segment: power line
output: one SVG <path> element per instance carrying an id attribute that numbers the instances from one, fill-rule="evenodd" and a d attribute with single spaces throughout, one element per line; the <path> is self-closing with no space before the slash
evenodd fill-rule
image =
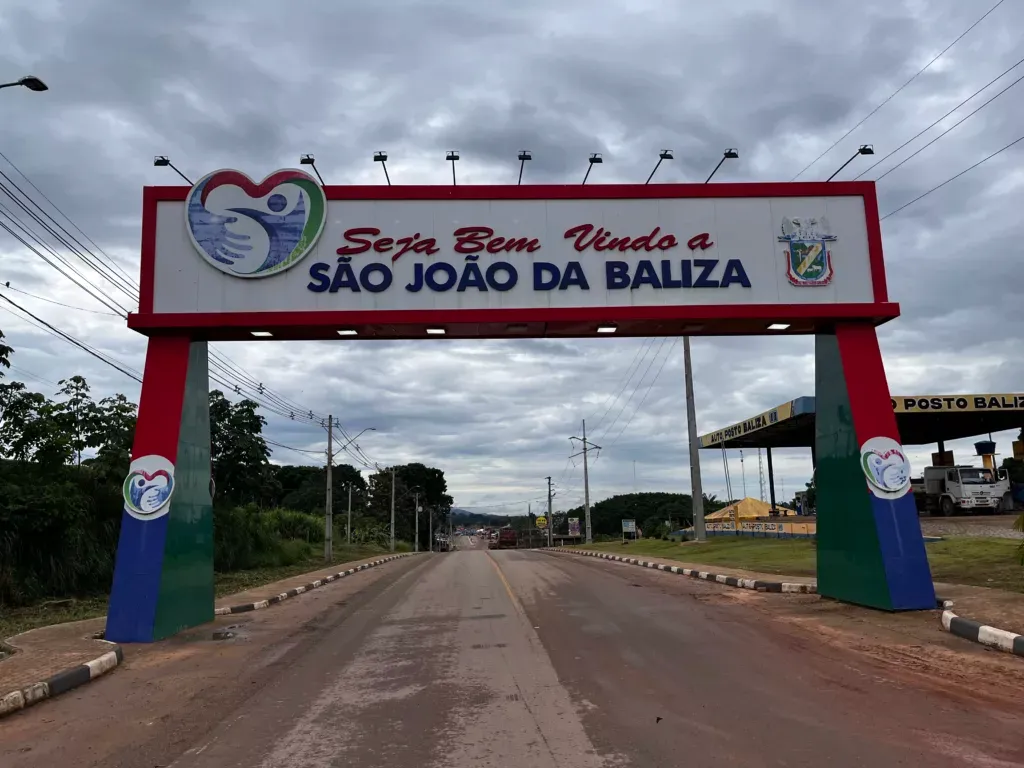
<path id="1" fill-rule="evenodd" d="M 875 180 L 879 181 L 891 173 L 916 156 L 991 103 L 996 99 L 1018 83 L 1024 80 L 1024 75 L 1022 75 L 971 112 L 943 131 L 931 140 L 904 159 L 889 169 Z"/>
<path id="2" fill-rule="evenodd" d="M 1023 135 L 1000 149 L 939 184 L 933 187 L 917 197 L 894 210 L 881 217 L 881 221 L 896 214 L 934 192 L 962 176 L 1024 140 Z"/>
<path id="3" fill-rule="evenodd" d="M 13 306 L 54 333 L 127 376 L 142 384 L 141 377 L 129 371 L 126 365 L 115 362 L 72 336 L 51 325 L 37 316 L 25 309 L 8 297 L 0 293 L 0 298 Z"/>
<path id="4" fill-rule="evenodd" d="M 625 409 L 631 401 L 640 387 L 654 363 L 660 355 L 668 339 L 663 338 L 661 344 L 642 375 L 631 392 L 629 397 L 622 406 L 610 425 L 604 431 L 598 439 L 603 442 L 618 421 Z"/>
<path id="5" fill-rule="evenodd" d="M 634 418 L 639 413 L 651 392 L 654 385 L 660 377 L 661 373 L 671 356 L 672 351 L 678 343 L 678 337 L 673 341 L 667 353 L 663 359 L 662 363 L 648 387 L 643 397 L 631 416 L 605 449 L 610 449 L 629 426 Z"/>
<path id="6" fill-rule="evenodd" d="M 1019 66 L 1024 62 L 1024 57 L 1013 65 L 991 80 L 983 86 L 936 120 L 899 146 L 879 159 L 873 164 L 856 176 L 854 180 L 860 179 L 891 156 L 902 149 L 928 131 L 981 93 L 997 81 Z"/>
<path id="7" fill-rule="evenodd" d="M 2 287 L 7 290 L 16 292 L 34 299 L 55 305 L 75 310 L 106 316 L 122 317 L 116 313 L 85 308 L 60 302 L 30 293 L 7 284 Z"/>
<path id="8" fill-rule="evenodd" d="M 958 42 L 1001 5 L 1006 0 L 999 0 L 993 6 L 919 70 L 908 80 L 880 103 L 864 117 L 790 180 L 794 181 L 814 165 L 859 127 L 882 108 L 886 104 L 924 72 Z"/>
<path id="9" fill-rule="evenodd" d="M 76 224 L 64 213 L 62 209 L 49 199 L 45 193 L 37 187 L 27 175 L 8 157 L 2 152 L 0 152 L 0 158 L 2 158 L 55 210 L 98 251 L 105 256 L 110 263 L 127 281 L 131 282 L 132 278 L 118 265 L 116 261 L 108 255 Z M 51 219 L 53 217 L 46 214 Z"/>

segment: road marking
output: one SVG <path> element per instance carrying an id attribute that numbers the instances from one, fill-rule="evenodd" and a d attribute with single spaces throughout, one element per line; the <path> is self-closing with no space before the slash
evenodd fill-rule
<path id="1" fill-rule="evenodd" d="M 490 553 L 490 551 L 486 551 L 487 556 L 493 565 L 498 576 L 504 586 L 509 597 L 514 607 L 519 614 L 525 618 L 525 612 L 515 595 L 510 585 L 495 558 Z"/>

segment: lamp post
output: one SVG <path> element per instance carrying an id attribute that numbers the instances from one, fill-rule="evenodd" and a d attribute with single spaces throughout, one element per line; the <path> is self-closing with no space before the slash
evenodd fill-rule
<path id="1" fill-rule="evenodd" d="M 313 154 L 302 154 L 300 157 L 300 165 L 310 165 L 322 186 L 325 184 L 315 164 L 315 158 Z"/>
<path id="2" fill-rule="evenodd" d="M 690 464 L 691 486 L 691 500 L 694 537 L 696 541 L 706 541 L 706 536 L 699 454 L 700 444 L 697 432 L 691 357 L 690 340 L 688 335 L 683 336 L 685 394 Z M 729 148 L 724 151 L 723 156 L 706 180 L 705 185 L 709 182 L 726 159 L 738 159 L 738 151 L 734 148 Z"/>
<path id="3" fill-rule="evenodd" d="M 583 180 L 582 185 L 585 185 L 592 169 L 594 165 L 603 163 L 603 159 L 601 153 L 592 153 L 588 159 L 588 167 Z"/>
<path id="4" fill-rule="evenodd" d="M 736 159 L 739 157 L 737 148 L 728 148 L 724 151 L 723 156 L 707 178 L 705 184 L 709 182 L 722 165 L 726 159 Z"/>
<path id="5" fill-rule="evenodd" d="M 388 158 L 387 152 L 383 151 L 375 151 L 373 157 L 374 162 L 380 162 L 382 166 L 388 186 L 391 186 L 389 175 L 386 168 L 386 162 Z"/>
<path id="6" fill-rule="evenodd" d="M 167 156 L 156 156 L 153 163 L 155 167 L 169 167 L 173 170 L 184 180 L 191 186 L 194 183 L 170 162 Z"/>
<path id="7" fill-rule="evenodd" d="M 865 144 L 859 147 L 857 151 L 832 174 L 826 181 L 831 181 L 856 158 L 860 155 L 874 155 L 873 145 Z"/>
<path id="8" fill-rule="evenodd" d="M 450 161 L 452 164 L 452 172 L 453 186 L 456 186 L 456 175 L 455 164 L 460 158 L 459 151 L 448 151 L 446 155 L 446 161 Z"/>
<path id="9" fill-rule="evenodd" d="M 0 83 L 0 89 L 4 88 L 20 86 L 35 92 L 42 92 L 48 90 L 48 86 L 43 81 L 37 77 L 31 75 L 20 78 L 19 80 L 6 83 Z"/>
<path id="10" fill-rule="evenodd" d="M 516 158 L 520 161 L 520 170 L 517 185 L 521 185 L 521 184 L 525 162 L 532 160 L 532 153 L 526 150 L 521 150 Z"/>
<path id="11" fill-rule="evenodd" d="M 673 160 L 674 158 L 671 150 L 664 149 L 659 154 L 659 158 L 654 168 L 651 172 L 645 184 L 649 184 L 663 160 Z"/>

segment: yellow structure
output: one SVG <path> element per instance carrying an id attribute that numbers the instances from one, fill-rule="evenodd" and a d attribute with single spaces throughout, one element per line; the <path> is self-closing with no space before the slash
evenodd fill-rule
<path id="1" fill-rule="evenodd" d="M 705 517 L 706 521 L 738 520 L 758 519 L 771 517 L 771 505 L 758 499 L 747 497 Z M 775 506 L 779 516 L 792 516 L 796 515 L 795 511 L 781 506 Z"/>

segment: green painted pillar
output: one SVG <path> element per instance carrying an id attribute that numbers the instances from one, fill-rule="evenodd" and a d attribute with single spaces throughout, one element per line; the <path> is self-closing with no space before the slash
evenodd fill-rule
<path id="1" fill-rule="evenodd" d="M 835 333 L 816 335 L 816 416 L 817 562 L 819 595 L 886 610 L 934 609 L 936 601 L 915 504 L 910 489 L 910 466 L 900 443 L 874 326 L 850 324 L 837 327 Z"/>
<path id="2" fill-rule="evenodd" d="M 105 638 L 115 642 L 151 642 L 214 619 L 213 558 L 213 523 L 210 481 L 210 440 L 207 343 L 180 337 L 152 337 L 149 342 L 129 475 L 124 482 L 124 505 Z"/>

